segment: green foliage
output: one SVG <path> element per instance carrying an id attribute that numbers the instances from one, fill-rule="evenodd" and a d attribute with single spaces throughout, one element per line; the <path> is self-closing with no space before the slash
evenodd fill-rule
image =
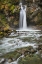
<path id="1" fill-rule="evenodd" d="M 13 4 L 10 8 L 11 12 L 14 13 L 15 6 Z"/>
<path id="2" fill-rule="evenodd" d="M 9 3 L 14 4 L 18 4 L 19 2 L 19 0 L 0 0 L 0 2 L 5 3 L 3 4 Z"/>
<path id="3" fill-rule="evenodd" d="M 8 27 L 9 27 L 9 26 L 5 17 L 6 16 L 0 13 L 0 21 L 3 26 Z"/>
<path id="4" fill-rule="evenodd" d="M 0 26 L 4 25 L 2 26 L 7 26 L 8 24 L 10 25 L 14 24 L 14 17 L 16 19 L 17 18 L 18 20 L 18 16 L 17 16 L 19 11 L 18 8 L 17 4 L 19 4 L 19 0 L 0 0 L 0 17 L 1 15 L 0 20 L 1 18 L 0 23 L 2 24 Z M 10 23 L 8 22 L 8 19 L 9 17 Z M 6 20 L 7 15 L 8 15 L 8 17 Z M 14 13 L 15 13 L 15 14 L 14 15 Z M 17 14 L 17 15 L 16 16 L 16 14 Z M 16 20 L 15 19 L 15 21 L 16 21 Z"/>

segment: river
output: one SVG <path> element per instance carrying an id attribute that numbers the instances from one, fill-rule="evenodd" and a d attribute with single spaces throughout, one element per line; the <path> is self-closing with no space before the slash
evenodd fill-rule
<path id="1" fill-rule="evenodd" d="M 13 34 L 15 33 L 13 32 L 8 36 L 10 37 L 5 38 L 7 37 L 0 38 L 0 56 L 1 56 L 9 52 L 15 51 L 17 48 L 21 48 L 29 46 L 33 46 L 33 48 L 38 47 L 36 45 L 40 43 L 41 45 L 42 43 L 42 34 L 41 30 L 36 30 L 30 29 L 32 30 L 24 31 L 20 31 L 22 30 L 18 31 L 17 29 L 17 33 Z M 15 62 L 11 64 L 17 64 Z"/>

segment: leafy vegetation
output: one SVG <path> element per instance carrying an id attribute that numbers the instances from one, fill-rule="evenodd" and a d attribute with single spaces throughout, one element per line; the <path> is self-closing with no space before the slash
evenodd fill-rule
<path id="1" fill-rule="evenodd" d="M 0 26 L 9 27 L 11 23 L 14 23 L 13 19 L 14 21 L 15 19 L 14 18 L 14 14 L 17 10 L 16 11 L 17 5 L 18 3 L 19 5 L 19 0 L 0 0 L 0 24 L 1 22 Z M 9 23 L 9 21 L 10 21 L 10 22 Z"/>

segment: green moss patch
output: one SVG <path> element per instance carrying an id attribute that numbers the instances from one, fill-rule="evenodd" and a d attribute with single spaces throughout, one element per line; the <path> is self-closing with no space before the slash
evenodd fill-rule
<path id="1" fill-rule="evenodd" d="M 22 59 L 21 57 L 18 63 L 19 64 L 42 64 L 42 59 L 37 55 L 30 56 L 28 55 L 24 57 Z"/>

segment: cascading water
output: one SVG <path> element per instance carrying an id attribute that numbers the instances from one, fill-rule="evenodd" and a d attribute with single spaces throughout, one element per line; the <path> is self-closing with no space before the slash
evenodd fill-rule
<path id="1" fill-rule="evenodd" d="M 23 20 L 23 29 L 26 29 L 27 28 L 26 17 L 26 5 L 25 8 L 23 11 L 23 17 L 24 15 Z"/>
<path id="2" fill-rule="evenodd" d="M 20 4 L 21 6 L 20 15 L 20 19 L 19 28 L 22 28 L 23 27 L 22 23 L 23 25 L 23 10 L 22 3 Z"/>
<path id="3" fill-rule="evenodd" d="M 20 3 L 21 7 L 20 14 L 20 19 L 19 28 L 26 29 L 27 28 L 26 17 L 26 5 L 22 6 L 22 3 Z"/>

